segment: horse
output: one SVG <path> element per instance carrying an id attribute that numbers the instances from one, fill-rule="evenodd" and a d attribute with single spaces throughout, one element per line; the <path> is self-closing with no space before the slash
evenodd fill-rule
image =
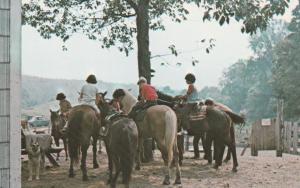
<path id="1" fill-rule="evenodd" d="M 104 140 L 108 157 L 109 165 L 109 178 L 107 182 L 111 185 L 112 188 L 116 187 L 116 183 L 119 173 L 122 172 L 123 179 L 122 183 L 125 184 L 125 188 L 129 188 L 129 184 L 138 147 L 138 130 L 136 124 L 133 120 L 129 118 L 125 115 L 122 115 L 113 111 L 109 103 L 107 103 L 104 99 L 103 93 L 99 103 L 99 107 L 101 110 L 102 115 L 102 119 L 105 129 Z M 115 166 L 115 174 L 113 177 L 113 170 Z"/>
<path id="2" fill-rule="evenodd" d="M 165 185 L 169 185 L 170 183 L 171 165 L 173 158 L 176 169 L 176 176 L 174 184 L 181 184 L 181 172 L 178 159 L 179 157 L 176 133 L 177 135 L 177 118 L 175 112 L 169 107 L 165 105 L 156 105 L 148 108 L 145 113 L 143 120 L 136 122 L 138 128 L 139 138 L 138 150 L 137 159 L 137 164 L 136 169 L 139 170 L 141 162 L 140 159 L 140 152 L 143 151 L 143 139 L 152 137 L 157 142 L 157 146 L 161 153 L 163 158 L 166 172 L 165 173 L 165 177 L 163 183 Z M 125 92 L 125 97 L 122 97 L 120 103 L 123 108 L 127 108 L 133 105 L 128 101 L 128 96 Z M 135 97 L 131 95 L 130 98 Z M 131 101 L 136 101 L 135 99 Z"/>
<path id="3" fill-rule="evenodd" d="M 68 158 L 68 148 L 67 139 L 66 135 L 62 133 L 62 131 L 66 123 L 65 119 L 59 114 L 59 111 L 54 111 L 50 110 L 51 128 L 51 136 L 53 136 L 54 140 L 56 146 L 59 147 L 59 140 L 62 139 L 63 141 L 64 148 L 65 154 L 65 159 L 67 162 Z M 59 153 L 58 151 L 56 160 L 59 160 Z"/>
<path id="4" fill-rule="evenodd" d="M 182 124 L 182 127 L 186 130 L 191 134 L 198 136 L 203 135 L 204 132 L 206 132 L 206 138 L 203 145 L 205 156 L 209 163 L 212 163 L 211 148 L 212 143 L 214 140 L 214 158 L 216 162 L 213 168 L 217 169 L 222 163 L 225 146 L 226 144 L 228 147 L 228 152 L 225 161 L 226 162 L 230 159 L 231 153 L 233 157 L 233 166 L 232 171 L 235 172 L 237 171 L 238 162 L 237 161 L 235 143 L 234 128 L 232 120 L 228 114 L 218 109 L 211 107 L 206 107 L 206 118 L 195 122 L 193 122 L 193 126 L 191 125 L 188 131 L 186 125 Z M 177 98 L 162 93 L 158 91 L 159 97 L 170 102 L 175 102 Z M 182 114 L 181 109 L 177 107 L 178 114 Z"/>
<path id="5" fill-rule="evenodd" d="M 92 143 L 93 147 L 93 168 L 98 168 L 99 166 L 96 158 L 97 156 L 97 140 L 98 140 L 101 123 L 98 118 L 95 110 L 91 106 L 87 105 L 79 105 L 72 108 L 69 113 L 68 118 L 68 129 L 67 133 L 69 141 L 68 140 L 70 160 L 69 175 L 70 178 L 74 177 L 75 175 L 73 167 L 74 163 L 78 163 L 79 159 L 79 150 L 81 150 L 81 163 L 82 177 L 83 181 L 87 181 L 88 179 L 86 165 L 87 150 L 88 150 L 90 143 L 91 137 L 93 141 Z"/>

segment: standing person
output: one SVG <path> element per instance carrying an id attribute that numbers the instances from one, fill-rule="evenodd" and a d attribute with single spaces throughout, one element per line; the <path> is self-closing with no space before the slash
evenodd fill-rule
<path id="1" fill-rule="evenodd" d="M 66 98 L 65 94 L 63 93 L 58 93 L 56 96 L 56 100 L 60 101 L 59 102 L 60 110 L 59 108 L 60 114 L 66 121 L 68 111 L 72 108 L 71 104 Z"/>
<path id="2" fill-rule="evenodd" d="M 95 85 L 97 82 L 96 76 L 92 74 L 88 76 L 86 80 L 87 83 L 82 87 L 80 94 L 79 100 L 80 104 L 85 104 L 91 106 L 96 112 L 98 118 L 100 119 L 100 111 L 97 105 L 100 100 L 100 96 L 99 96 L 97 87 Z"/>

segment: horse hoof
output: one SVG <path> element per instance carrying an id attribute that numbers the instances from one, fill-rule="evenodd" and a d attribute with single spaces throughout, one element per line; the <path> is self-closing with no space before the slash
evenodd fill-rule
<path id="1" fill-rule="evenodd" d="M 226 159 L 222 162 L 227 163 L 229 162 L 229 159 Z"/>
<path id="2" fill-rule="evenodd" d="M 87 176 L 83 176 L 82 180 L 84 181 L 88 181 L 88 177 Z"/>
<path id="3" fill-rule="evenodd" d="M 174 185 L 176 185 L 181 184 L 181 179 L 179 178 L 175 180 Z"/>
<path id="4" fill-rule="evenodd" d="M 218 165 L 214 165 L 213 168 L 217 170 L 218 170 L 219 165 L 218 167 Z"/>
<path id="5" fill-rule="evenodd" d="M 165 179 L 163 182 L 163 185 L 170 185 L 170 181 Z"/>
<path id="6" fill-rule="evenodd" d="M 135 169 L 136 170 L 140 171 L 139 170 L 141 169 L 140 166 L 136 166 Z"/>
<path id="7" fill-rule="evenodd" d="M 71 174 L 69 174 L 69 178 L 71 178 L 75 177 L 75 174 L 73 173 Z"/>
<path id="8" fill-rule="evenodd" d="M 111 179 L 108 179 L 106 183 L 108 186 L 111 182 Z"/>
<path id="9" fill-rule="evenodd" d="M 94 164 L 93 167 L 95 169 L 99 168 L 99 165 L 98 164 Z"/>
<path id="10" fill-rule="evenodd" d="M 234 167 L 232 170 L 233 173 L 236 173 L 237 172 L 237 168 Z"/>

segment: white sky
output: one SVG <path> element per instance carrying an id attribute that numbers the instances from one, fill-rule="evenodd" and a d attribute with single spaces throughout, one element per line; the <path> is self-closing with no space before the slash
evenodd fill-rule
<path id="1" fill-rule="evenodd" d="M 166 31 L 150 32 L 150 48 L 152 55 L 169 53 L 168 46 L 174 43 L 178 51 L 188 51 L 199 47 L 199 51 L 181 54 L 177 57 L 168 56 L 170 57 L 152 59 L 152 66 L 156 71 L 155 76 L 152 80 L 153 85 L 160 86 L 164 86 L 168 85 L 175 89 L 182 89 L 186 87 L 184 77 L 187 72 L 194 72 L 197 78 L 196 85 L 200 88 L 207 86 L 215 86 L 217 85 L 224 70 L 239 59 L 248 58 L 251 54 L 248 41 L 249 36 L 240 32 L 241 24 L 232 21 L 229 25 L 225 25 L 221 27 L 215 22 L 202 22 L 201 14 L 197 8 L 191 8 L 188 20 L 179 24 L 165 20 Z M 87 75 L 92 73 L 96 75 L 98 79 L 109 82 L 128 83 L 135 83 L 138 77 L 136 50 L 132 51 L 128 57 L 121 53 L 116 48 L 106 49 L 101 49 L 99 42 L 89 40 L 85 36 L 77 35 L 67 42 L 68 51 L 62 51 L 62 43 L 59 39 L 55 38 L 48 40 L 42 39 L 34 29 L 28 26 L 24 26 L 22 33 L 22 74 L 51 78 L 78 79 L 85 79 Z M 197 42 L 204 38 L 212 38 L 216 39 L 216 46 L 210 54 L 205 54 L 205 45 Z M 292 0 L 290 9 L 284 17 L 287 21 L 290 17 L 292 8 L 297 4 L 297 0 Z M 160 66 L 160 63 L 165 61 L 171 62 L 174 65 L 166 66 Z M 199 64 L 195 66 L 191 65 L 192 58 L 199 60 Z M 177 62 L 183 63 L 182 66 L 175 66 Z"/>

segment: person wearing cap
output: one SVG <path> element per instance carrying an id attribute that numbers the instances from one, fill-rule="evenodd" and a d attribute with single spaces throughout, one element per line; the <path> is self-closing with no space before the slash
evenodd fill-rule
<path id="1" fill-rule="evenodd" d="M 136 116 L 136 112 L 143 109 L 146 109 L 152 106 L 157 104 L 157 102 L 158 96 L 155 88 L 149 84 L 148 85 L 147 81 L 145 77 L 140 77 L 137 83 L 139 86 L 140 95 L 139 96 L 140 100 L 133 108 L 129 114 L 130 117 L 134 117 Z"/>
<path id="2" fill-rule="evenodd" d="M 100 118 L 100 111 L 98 107 L 97 106 L 98 102 L 100 101 L 100 97 L 98 93 L 99 93 L 97 88 L 95 85 L 97 82 L 96 76 L 91 74 L 91 75 L 88 76 L 86 80 L 86 84 L 82 87 L 80 94 L 79 100 L 80 104 L 85 104 L 91 106 L 96 112 L 98 117 Z"/>
<path id="3" fill-rule="evenodd" d="M 66 98 L 65 94 L 63 93 L 58 93 L 56 97 L 56 100 L 60 101 L 59 102 L 60 110 L 59 108 L 60 114 L 61 115 L 65 118 L 67 117 L 67 115 L 68 111 L 72 108 L 71 104 Z"/>

